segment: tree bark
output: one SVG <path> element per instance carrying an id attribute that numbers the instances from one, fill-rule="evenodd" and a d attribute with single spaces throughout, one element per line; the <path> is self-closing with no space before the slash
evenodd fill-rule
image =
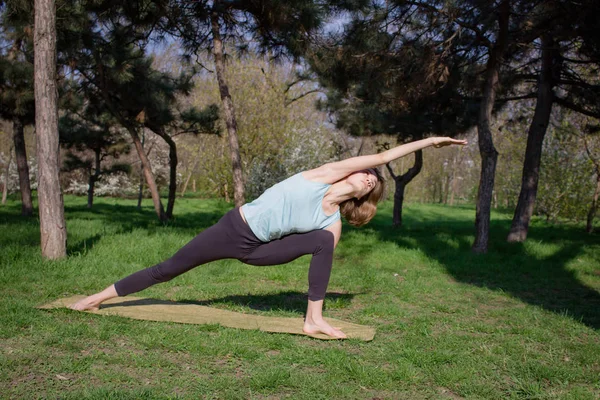
<path id="1" fill-rule="evenodd" d="M 8 191 L 8 184 L 10 169 L 10 165 L 12 161 L 12 154 L 13 146 L 11 145 L 9 149 L 9 156 L 7 164 L 5 170 L 5 176 L 3 188 L 1 204 L 3 205 L 6 204 L 7 197 Z"/>
<path id="2" fill-rule="evenodd" d="M 166 214 L 166 219 L 173 219 L 173 212 L 176 195 L 177 183 L 177 167 L 178 161 L 176 144 L 170 136 L 165 132 L 161 129 L 151 129 L 154 133 L 161 137 L 167 143 L 169 147 L 169 153 L 170 175 L 169 187 L 168 200 Z"/>
<path id="3" fill-rule="evenodd" d="M 182 197 L 184 196 L 190 181 L 199 163 L 200 159 L 200 151 L 199 151 L 194 162 L 194 164 L 185 182 L 184 183 L 180 196 Z M 195 183 L 193 189 L 195 193 Z"/>
<path id="4" fill-rule="evenodd" d="M 453 206 L 455 201 L 455 196 L 457 192 L 458 188 L 457 170 L 458 164 L 458 156 L 459 152 L 457 151 L 456 151 L 453 158 L 452 169 L 451 185 L 451 189 L 450 202 L 449 201 L 450 206 Z"/>
<path id="5" fill-rule="evenodd" d="M 95 183 L 99 180 L 101 168 L 100 149 L 94 150 L 95 154 L 95 170 L 93 174 L 90 172 L 88 188 L 88 199 L 87 208 L 92 208 L 93 204 L 93 200 L 95 187 Z"/>
<path id="6" fill-rule="evenodd" d="M 507 240 L 509 242 L 521 242 L 526 239 L 529 225 L 534 209 L 538 186 L 543 142 L 547 129 L 555 96 L 553 90 L 556 81 L 558 53 L 551 34 L 545 33 L 542 37 L 542 64 L 539 78 L 536 107 L 529 130 L 522 175 L 521 189 L 511 227 Z"/>
<path id="7" fill-rule="evenodd" d="M 56 63 L 57 59 L 56 48 L 56 8 L 54 0 L 35 0 L 34 7 L 34 87 L 37 143 L 38 173 L 38 195 L 42 257 L 49 259 L 58 259 L 66 256 L 66 246 L 67 234 L 65 221 L 63 200 L 59 178 L 59 150 Z"/>
<path id="8" fill-rule="evenodd" d="M 236 207 L 242 206 L 244 202 L 244 189 L 241 158 L 237 136 L 237 127 L 234 107 L 225 78 L 225 69 L 223 57 L 223 45 L 221 39 L 220 32 L 219 15 L 215 8 L 219 3 L 215 0 L 211 16 L 211 22 L 213 38 L 213 51 L 216 71 L 220 94 L 223 105 L 228 135 L 230 151 L 230 155 L 233 171 L 234 197 L 234 202 Z"/>
<path id="9" fill-rule="evenodd" d="M 29 170 L 28 166 L 24 136 L 24 129 L 23 124 L 19 117 L 13 117 L 13 137 L 16 161 L 17 163 L 22 206 L 21 215 L 26 216 L 31 216 L 33 212 L 32 195 L 29 176 Z"/>
<path id="10" fill-rule="evenodd" d="M 598 207 L 598 201 L 600 193 L 600 171 L 597 171 L 596 178 L 597 182 L 596 183 L 596 188 L 593 197 L 592 202 L 587 216 L 586 233 L 593 233 L 593 223 Z"/>
<path id="11" fill-rule="evenodd" d="M 422 150 L 415 151 L 415 160 L 414 164 L 404 175 L 396 176 L 388 163 L 386 166 L 395 184 L 393 219 L 393 226 L 399 229 L 402 225 L 402 213 L 405 189 L 408 184 L 419 174 L 422 168 L 423 162 Z"/>
<path id="12" fill-rule="evenodd" d="M 148 157 L 147 157 L 139 137 L 134 127 L 127 126 L 127 128 L 133 140 L 133 142 L 141 162 L 143 173 L 151 194 L 155 211 L 161 221 L 166 221 L 167 218 L 163 207 L 155 180 L 153 175 Z"/>
<path id="13" fill-rule="evenodd" d="M 484 253 L 488 250 L 491 204 L 498 153 L 494 146 L 491 130 L 492 113 L 497 90 L 499 70 L 507 43 L 509 16 L 510 7 L 509 0 L 503 0 L 499 8 L 499 15 L 498 19 L 499 25 L 498 38 L 496 44 L 491 49 L 486 68 L 486 79 L 484 85 L 477 126 L 478 134 L 479 149 L 482 161 L 477 198 L 475 226 L 475 238 L 472 250 L 477 253 Z"/>
<path id="14" fill-rule="evenodd" d="M 141 208 L 143 197 L 144 180 L 143 165 L 140 170 L 140 180 L 138 192 L 138 198 L 137 209 L 141 209 Z M 146 134 L 142 133 L 141 143 L 142 149 L 144 148 L 145 140 L 145 135 Z M 149 156 L 149 153 L 146 155 Z M 141 166 L 141 162 L 140 160 L 140 164 Z"/>
<path id="15" fill-rule="evenodd" d="M 449 174 L 445 176 L 444 185 L 444 200 L 443 202 L 446 206 L 448 203 L 450 192 L 451 175 Z"/>

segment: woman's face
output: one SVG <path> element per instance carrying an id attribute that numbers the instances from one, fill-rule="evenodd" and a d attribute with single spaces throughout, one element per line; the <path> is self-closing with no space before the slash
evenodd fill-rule
<path id="1" fill-rule="evenodd" d="M 378 179 L 373 170 L 369 169 L 365 169 L 367 170 L 358 171 L 351 174 L 346 180 L 350 185 L 352 185 L 356 193 L 356 197 L 360 199 L 361 198 L 371 192 L 377 183 Z"/>

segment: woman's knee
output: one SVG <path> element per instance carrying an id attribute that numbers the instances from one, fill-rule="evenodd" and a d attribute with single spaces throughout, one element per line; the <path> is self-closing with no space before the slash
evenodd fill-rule
<path id="1" fill-rule="evenodd" d="M 323 251 L 332 252 L 334 249 L 334 244 L 335 242 L 333 233 L 326 230 L 318 230 L 314 231 L 315 245 L 316 245 L 315 254 Z"/>
<path id="2" fill-rule="evenodd" d="M 165 262 L 162 263 L 157 265 L 149 269 L 148 273 L 153 281 L 157 283 L 162 283 L 167 282 L 171 280 L 183 272 Z"/>

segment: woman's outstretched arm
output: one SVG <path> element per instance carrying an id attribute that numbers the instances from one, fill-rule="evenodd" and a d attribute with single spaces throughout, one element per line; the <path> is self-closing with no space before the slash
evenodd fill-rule
<path id="1" fill-rule="evenodd" d="M 312 179 L 325 183 L 334 183 L 354 172 L 383 165 L 414 152 L 431 146 L 436 147 L 441 147 L 451 145 L 465 145 L 468 141 L 454 139 L 447 137 L 432 137 L 401 145 L 388 150 L 381 153 L 350 158 L 337 162 L 329 163 L 322 166 L 311 171 Z"/>

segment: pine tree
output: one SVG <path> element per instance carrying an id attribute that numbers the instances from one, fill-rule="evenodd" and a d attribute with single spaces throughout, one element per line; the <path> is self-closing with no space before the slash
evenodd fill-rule
<path id="1" fill-rule="evenodd" d="M 59 164 L 58 111 L 56 79 L 57 74 L 56 51 L 56 7 L 53 0 L 35 0 L 34 49 L 34 84 L 36 115 L 37 153 L 39 173 L 38 186 L 38 192 L 42 255 L 46 258 L 53 259 L 61 258 L 66 256 L 66 244 L 67 234 L 64 213 L 64 207 L 59 178 Z"/>
<path id="2" fill-rule="evenodd" d="M 535 81 L 536 105 L 535 112 L 530 125 L 522 175 L 521 189 L 507 240 L 511 242 L 523 242 L 527 237 L 530 220 L 533 214 L 537 195 L 542 155 L 542 146 L 549 123 L 552 109 L 555 105 L 586 115 L 600 118 L 600 81 L 597 76 L 600 65 L 600 39 L 594 18 L 588 16 L 600 13 L 600 5 L 596 2 L 585 2 L 576 5 L 571 2 L 554 1 L 546 3 L 533 29 L 539 32 L 540 39 L 539 60 L 535 65 L 537 69 L 521 75 Z"/>
<path id="3" fill-rule="evenodd" d="M 452 135 L 466 128 L 472 120 L 472 112 L 467 103 L 458 93 L 457 67 L 442 52 L 454 38 L 433 23 L 427 25 L 424 17 L 412 19 L 406 17 L 403 7 L 388 3 L 386 7 L 374 7 L 357 12 L 340 34 L 333 34 L 316 43 L 307 56 L 311 68 L 316 74 L 321 85 L 327 89 L 327 99 L 321 102 L 321 107 L 335 112 L 337 126 L 355 136 L 364 136 L 383 133 L 396 135 L 399 143 L 420 139 L 429 134 Z M 422 152 L 416 152 L 415 163 L 407 172 L 396 174 L 390 164 L 386 166 L 395 183 L 393 225 L 400 228 L 402 221 L 402 206 L 406 185 L 420 173 L 423 161 Z"/>
<path id="4" fill-rule="evenodd" d="M 0 117 L 12 122 L 14 147 L 19 177 L 19 182 L 22 204 L 22 216 L 29 216 L 33 214 L 32 195 L 24 134 L 24 128 L 29 125 L 33 125 L 35 121 L 35 111 L 33 77 L 33 55 L 31 31 L 17 21 L 12 21 L 7 15 L 13 11 L 9 4 L 0 18 L 0 23 L 8 28 L 4 32 L 3 40 L 7 41 L 10 45 L 6 54 L 0 54 Z"/>
<path id="5" fill-rule="evenodd" d="M 103 103 L 97 103 L 93 106 L 84 103 L 82 98 L 72 93 L 63 97 L 62 108 L 66 111 L 59 121 L 60 142 L 63 147 L 69 150 L 63 164 L 63 170 L 68 171 L 83 169 L 88 177 L 88 192 L 87 207 L 92 209 L 95 185 L 102 177 L 122 172 L 129 173 L 131 168 L 129 164 L 115 162 L 121 155 L 129 153 L 130 147 L 119 131 L 115 128 L 118 124 L 110 113 L 104 108 L 96 108 Z M 110 166 L 103 166 L 103 162 L 109 157 L 114 159 Z M 90 159 L 86 155 L 90 150 L 94 156 Z"/>

